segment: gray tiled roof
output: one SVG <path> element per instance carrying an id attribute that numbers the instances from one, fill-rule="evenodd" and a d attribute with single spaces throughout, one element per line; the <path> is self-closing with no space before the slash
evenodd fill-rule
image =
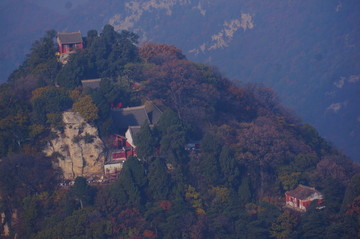
<path id="1" fill-rule="evenodd" d="M 149 119 L 151 123 L 152 124 L 156 124 L 159 120 L 162 114 L 162 112 L 153 102 L 149 101 L 148 101 L 146 102 L 145 103 L 145 107 L 148 114 Z"/>
<path id="2" fill-rule="evenodd" d="M 320 194 L 315 188 L 302 185 L 299 185 L 296 189 L 286 192 L 287 195 L 294 197 L 298 199 L 303 200 L 308 198 L 314 194 L 316 194 L 316 193 Z"/>
<path id="3" fill-rule="evenodd" d="M 72 32 L 66 33 L 59 32 L 57 35 L 59 44 L 71 44 L 78 43 L 82 42 L 82 37 L 80 31 L 76 32 Z"/>
<path id="4" fill-rule="evenodd" d="M 105 165 L 116 164 L 120 164 L 118 163 L 123 164 L 125 160 L 113 160 L 105 162 Z"/>
<path id="5" fill-rule="evenodd" d="M 94 89 L 99 88 L 101 80 L 101 78 L 97 78 L 99 79 L 93 79 L 81 80 L 81 81 L 83 88 L 90 88 Z"/>
<path id="6" fill-rule="evenodd" d="M 119 109 L 115 109 L 111 111 L 111 113 L 113 124 L 113 128 L 116 132 L 117 133 L 124 133 L 130 125 L 131 126 L 140 126 L 145 122 L 150 123 L 147 112 L 146 111 L 145 106 L 139 106 L 137 107 L 131 107 Z"/>

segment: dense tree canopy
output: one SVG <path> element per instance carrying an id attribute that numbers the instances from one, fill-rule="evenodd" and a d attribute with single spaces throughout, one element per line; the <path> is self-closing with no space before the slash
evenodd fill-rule
<path id="1" fill-rule="evenodd" d="M 57 60 L 55 54 L 57 50 L 55 44 L 54 39 L 56 35 L 56 31 L 50 30 L 46 32 L 45 36 L 38 40 L 34 42 L 32 46 L 31 51 L 27 56 L 23 64 L 19 68 L 19 69 L 14 71 L 9 78 L 10 81 L 16 81 L 28 75 L 33 75 L 37 77 L 39 82 L 44 81 L 48 84 L 53 83 L 56 76 L 58 72 L 61 67 L 59 62 Z"/>
<path id="2" fill-rule="evenodd" d="M 81 85 L 81 80 L 88 79 L 111 77 L 116 77 L 123 74 L 124 68 L 125 65 L 131 62 L 138 62 L 139 60 L 137 47 L 136 47 L 138 36 L 133 33 L 127 31 L 123 31 L 120 33 L 116 32 L 111 25 L 105 25 L 99 36 L 96 31 L 91 31 L 88 36 L 89 40 L 86 40 L 87 46 L 84 50 L 71 56 L 69 63 L 65 65 L 59 73 L 56 78 L 57 83 L 61 86 L 71 89 Z"/>
<path id="3" fill-rule="evenodd" d="M 98 119 L 98 109 L 94 103 L 93 105 L 92 98 L 88 95 L 81 97 L 73 104 L 73 110 L 80 113 L 81 116 L 87 121 L 92 122 L 97 119 Z"/>

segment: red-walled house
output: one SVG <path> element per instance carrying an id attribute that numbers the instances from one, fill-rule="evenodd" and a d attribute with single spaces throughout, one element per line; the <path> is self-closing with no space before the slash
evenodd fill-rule
<path id="1" fill-rule="evenodd" d="M 286 200 L 286 206 L 293 209 L 305 212 L 306 210 L 310 205 L 312 201 L 316 200 L 320 200 L 321 203 L 323 199 L 323 195 L 313 187 L 303 186 L 305 185 L 299 185 L 296 189 L 289 191 L 288 190 L 285 194 Z"/>
<path id="2" fill-rule="evenodd" d="M 112 151 L 111 158 L 113 160 L 126 160 L 128 157 L 133 156 L 137 156 L 137 154 L 134 148 L 130 147 L 123 147 L 122 149 L 114 150 Z"/>
<path id="3" fill-rule="evenodd" d="M 127 138 L 126 138 L 123 136 L 114 134 L 114 135 L 110 136 L 112 137 L 112 145 L 111 160 L 125 160 L 129 157 L 138 155 L 136 153 L 135 147 L 128 142 Z"/>
<path id="4" fill-rule="evenodd" d="M 60 54 L 67 53 L 72 53 L 77 51 L 75 50 L 83 49 L 83 42 L 82 37 L 80 31 L 76 32 L 63 33 L 59 32 L 57 35 L 57 41 Z"/>

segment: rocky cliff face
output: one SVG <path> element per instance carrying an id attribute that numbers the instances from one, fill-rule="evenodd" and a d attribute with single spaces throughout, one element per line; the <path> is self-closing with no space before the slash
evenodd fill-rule
<path id="1" fill-rule="evenodd" d="M 54 158 L 54 167 L 58 167 L 62 169 L 64 178 L 72 180 L 79 176 L 86 177 L 103 175 L 103 167 L 105 159 L 104 150 L 104 145 L 102 141 L 98 136 L 98 132 L 96 128 L 86 123 L 79 113 L 75 112 L 63 112 L 64 132 L 56 131 L 57 137 L 51 141 L 44 151 L 46 155 Z"/>

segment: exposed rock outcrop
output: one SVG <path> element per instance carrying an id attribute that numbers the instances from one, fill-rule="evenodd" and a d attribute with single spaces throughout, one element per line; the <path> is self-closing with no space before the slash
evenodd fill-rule
<path id="1" fill-rule="evenodd" d="M 0 213 L 0 238 L 6 238 L 10 237 L 11 233 L 13 230 L 18 219 L 18 212 L 15 208 L 12 213 L 9 214 L 12 216 L 8 217 L 7 216 L 5 212 Z M 15 232 L 15 236 L 12 238 L 17 238 L 17 234 Z"/>
<path id="2" fill-rule="evenodd" d="M 102 141 L 98 136 L 97 128 L 92 126 L 86 122 L 84 120 L 78 112 L 63 112 L 64 132 L 55 131 L 57 136 L 49 142 L 49 144 L 44 151 L 46 155 L 53 158 L 53 165 L 62 169 L 63 173 L 64 179 L 70 179 L 71 180 L 79 176 L 85 177 L 96 176 L 103 176 L 103 167 L 105 159 L 104 150 L 104 145 Z"/>

